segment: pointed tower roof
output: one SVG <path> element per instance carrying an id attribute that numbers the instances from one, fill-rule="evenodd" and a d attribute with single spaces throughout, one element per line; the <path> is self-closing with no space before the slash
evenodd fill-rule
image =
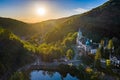
<path id="1" fill-rule="evenodd" d="M 79 27 L 78 35 L 79 39 L 83 37 L 81 29 Z"/>
<path id="2" fill-rule="evenodd" d="M 87 39 L 86 44 L 86 46 L 90 46 L 90 41 L 91 40 Z"/>

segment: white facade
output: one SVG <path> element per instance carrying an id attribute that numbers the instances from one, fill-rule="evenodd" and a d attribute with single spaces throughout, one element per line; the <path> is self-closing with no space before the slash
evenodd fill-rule
<path id="1" fill-rule="evenodd" d="M 87 52 L 90 52 L 91 54 L 95 54 L 97 50 L 98 49 L 92 46 L 97 45 L 95 44 L 94 44 L 90 45 L 92 42 L 93 44 L 92 40 L 90 40 L 84 37 L 82 34 L 81 30 L 79 29 L 76 41 L 77 43 L 77 48 L 79 49 L 83 49 Z M 89 44 L 87 46 L 86 42 L 88 42 L 89 40 Z"/>
<path id="2" fill-rule="evenodd" d="M 76 40 L 78 47 L 78 49 L 82 49 L 81 48 L 85 50 L 86 51 L 88 51 L 89 48 L 79 40 L 85 37 L 83 36 L 81 31 L 80 28 L 77 36 L 77 40 Z"/>
<path id="3" fill-rule="evenodd" d="M 91 49 L 91 54 L 95 54 L 97 51 L 97 49 Z"/>

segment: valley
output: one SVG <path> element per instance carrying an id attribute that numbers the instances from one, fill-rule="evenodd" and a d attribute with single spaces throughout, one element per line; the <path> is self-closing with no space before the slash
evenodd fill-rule
<path id="1" fill-rule="evenodd" d="M 40 22 L 34 23 L 27 23 L 23 21 L 20 21 L 15 19 L 3 17 L 0 17 L 0 80 L 38 80 L 42 79 L 49 80 L 56 80 L 54 79 L 61 80 L 119 80 L 120 78 L 120 43 L 120 5 L 120 1 L 118 0 L 109 0 L 103 4 L 84 13 L 61 18 L 57 19 L 52 19 Z"/>

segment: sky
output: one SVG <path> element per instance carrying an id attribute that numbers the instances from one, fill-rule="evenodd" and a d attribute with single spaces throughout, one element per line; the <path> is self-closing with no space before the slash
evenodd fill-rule
<path id="1" fill-rule="evenodd" d="M 55 19 L 63 17 L 66 17 L 78 14 L 81 14 L 90 10 L 98 6 L 99 6 L 108 1 L 109 0 L 0 0 L 0 17 L 6 17 L 15 19 L 30 23 L 40 22 L 43 21 L 51 19 Z"/>

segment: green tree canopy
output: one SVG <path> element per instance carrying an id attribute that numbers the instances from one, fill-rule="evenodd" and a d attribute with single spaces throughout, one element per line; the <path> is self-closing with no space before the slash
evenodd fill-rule
<path id="1" fill-rule="evenodd" d="M 72 49 L 68 49 L 66 53 L 66 57 L 69 59 L 72 59 L 74 57 L 74 53 Z"/>
<path id="2" fill-rule="evenodd" d="M 100 60 L 101 58 L 101 52 L 100 47 L 98 50 L 97 48 L 96 57 L 95 55 L 95 60 Z"/>
<path id="3" fill-rule="evenodd" d="M 113 40 L 111 39 L 110 38 L 108 45 L 108 49 L 112 50 L 111 49 L 115 46 L 113 44 Z"/>

